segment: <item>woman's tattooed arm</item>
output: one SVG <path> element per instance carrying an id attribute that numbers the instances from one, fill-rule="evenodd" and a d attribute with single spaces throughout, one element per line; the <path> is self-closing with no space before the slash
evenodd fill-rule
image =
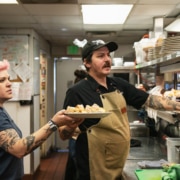
<path id="1" fill-rule="evenodd" d="M 0 131 L 0 147 L 11 154 L 12 154 L 20 158 L 30 153 L 38 147 L 50 136 L 52 132 L 49 128 L 49 126 L 40 129 L 40 132 L 38 131 L 34 133 L 33 134 L 21 139 L 15 130 L 16 129 L 7 129 L 3 131 Z"/>

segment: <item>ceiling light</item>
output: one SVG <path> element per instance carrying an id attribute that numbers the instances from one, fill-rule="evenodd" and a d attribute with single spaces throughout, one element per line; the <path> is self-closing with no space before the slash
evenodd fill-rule
<path id="1" fill-rule="evenodd" d="M 0 0 L 0 4 L 18 4 L 17 0 Z"/>
<path id="2" fill-rule="evenodd" d="M 83 23 L 86 24 L 123 24 L 125 21 L 131 10 L 133 6 L 134 5 L 119 5 L 115 4 L 117 5 L 82 5 Z"/>
<path id="3" fill-rule="evenodd" d="M 180 18 L 178 18 L 170 24 L 164 29 L 167 31 L 176 32 L 180 32 Z"/>
<path id="4" fill-rule="evenodd" d="M 61 31 L 67 31 L 67 28 L 61 28 Z"/>

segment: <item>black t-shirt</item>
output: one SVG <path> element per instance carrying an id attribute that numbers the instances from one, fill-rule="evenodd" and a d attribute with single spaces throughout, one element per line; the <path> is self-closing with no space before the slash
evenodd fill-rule
<path id="1" fill-rule="evenodd" d="M 102 103 L 100 98 L 100 94 L 111 92 L 116 90 L 116 89 L 120 91 L 125 99 L 127 105 L 133 106 L 134 108 L 139 109 L 145 102 L 149 94 L 145 92 L 134 87 L 134 85 L 129 84 L 127 81 L 121 78 L 117 77 L 107 77 L 107 89 L 104 87 L 98 84 L 92 77 L 88 75 L 87 78 L 82 80 L 76 84 L 67 91 L 64 103 L 64 107 L 66 110 L 67 106 L 75 106 L 78 104 L 83 104 L 84 106 L 88 105 L 92 105 L 95 103 L 102 107 Z M 93 119 L 86 119 L 80 127 L 81 130 L 85 129 L 82 127 L 88 127 L 96 123 L 97 123 L 98 119 L 97 120 Z"/>
<path id="2" fill-rule="evenodd" d="M 20 180 L 24 174 L 23 165 L 23 159 L 20 159 L 12 155 L 5 151 L 1 148 L 0 149 L 0 180 Z M 17 133 L 18 133 L 21 138 L 22 136 L 22 134 L 18 127 L 17 127 L 13 121 L 7 113 L 3 108 L 0 108 L 0 131 L 2 131 L 8 129 L 15 129 Z"/>

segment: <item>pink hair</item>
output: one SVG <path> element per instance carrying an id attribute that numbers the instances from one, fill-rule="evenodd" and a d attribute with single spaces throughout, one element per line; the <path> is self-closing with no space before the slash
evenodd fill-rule
<path id="1" fill-rule="evenodd" d="M 0 72 L 1 70 L 5 70 L 9 69 L 10 65 L 8 61 L 6 60 L 2 60 L 4 61 L 0 61 Z"/>

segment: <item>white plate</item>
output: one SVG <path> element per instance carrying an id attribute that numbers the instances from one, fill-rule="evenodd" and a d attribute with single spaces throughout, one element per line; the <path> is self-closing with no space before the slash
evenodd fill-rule
<path id="1" fill-rule="evenodd" d="M 71 117 L 78 118 L 102 118 L 110 114 L 110 112 L 106 112 L 102 113 L 98 112 L 97 113 L 95 112 L 93 113 L 64 113 L 67 115 Z"/>

